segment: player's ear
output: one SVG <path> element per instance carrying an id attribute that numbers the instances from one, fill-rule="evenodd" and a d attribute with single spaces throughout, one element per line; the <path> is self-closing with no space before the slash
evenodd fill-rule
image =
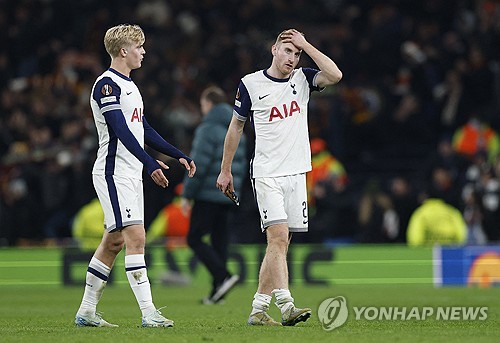
<path id="1" fill-rule="evenodd" d="M 276 51 L 277 49 L 276 44 L 273 44 L 271 48 L 272 55 L 275 56 L 276 56 Z"/>
<path id="2" fill-rule="evenodd" d="M 127 50 L 125 48 L 121 48 L 120 52 L 123 57 L 125 57 L 127 53 Z"/>

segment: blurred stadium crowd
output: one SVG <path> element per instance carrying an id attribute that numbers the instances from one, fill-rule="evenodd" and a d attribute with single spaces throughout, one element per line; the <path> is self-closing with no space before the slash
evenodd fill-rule
<path id="1" fill-rule="evenodd" d="M 293 27 L 305 32 L 307 39 L 332 58 L 345 75 L 340 84 L 314 96 L 310 103 L 310 133 L 315 140 L 315 155 L 326 152 L 337 167 L 326 167 L 327 172 L 311 181 L 311 210 L 310 233 L 302 241 L 404 242 L 409 217 L 426 194 L 444 199 L 462 212 L 470 230 L 469 243 L 500 240 L 500 172 L 498 132 L 500 128 L 500 2 L 492 0 L 351 1 L 343 0 L 186 0 L 166 1 L 156 0 L 128 1 L 0 0 L 0 94 L 0 245 L 69 244 L 71 240 L 71 221 L 78 209 L 95 197 L 90 172 L 95 156 L 97 140 L 89 104 L 89 92 L 94 80 L 110 63 L 103 46 L 103 35 L 110 26 L 125 22 L 141 24 L 146 34 L 146 56 L 142 67 L 131 75 L 143 93 L 147 119 L 169 141 L 189 152 L 193 132 L 201 118 L 198 101 L 201 90 L 210 83 L 217 83 L 232 96 L 242 75 L 270 65 L 270 48 L 277 34 L 286 28 Z M 262 242 L 249 182 L 241 192 L 243 205 L 238 210 L 231 239 L 236 242 Z M 182 181 L 183 171 L 171 160 L 168 175 L 172 186 L 165 192 L 145 177 L 146 225 L 172 200 L 174 186 Z M 314 66 L 309 58 L 303 56 L 300 66 Z"/>

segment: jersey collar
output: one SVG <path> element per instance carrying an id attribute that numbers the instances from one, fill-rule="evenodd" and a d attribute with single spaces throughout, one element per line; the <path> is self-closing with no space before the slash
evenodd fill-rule
<path id="1" fill-rule="evenodd" d="M 131 78 L 124 75 L 112 68 L 108 68 L 108 70 L 112 72 L 118 76 L 128 81 L 132 81 L 132 79 Z"/>
<path id="2" fill-rule="evenodd" d="M 266 70 L 263 70 L 264 75 L 269 79 L 276 82 L 287 82 L 289 81 L 291 76 L 293 73 L 293 71 L 290 77 L 283 79 L 277 78 L 270 76 L 267 72 L 268 69 L 264 69 Z"/>

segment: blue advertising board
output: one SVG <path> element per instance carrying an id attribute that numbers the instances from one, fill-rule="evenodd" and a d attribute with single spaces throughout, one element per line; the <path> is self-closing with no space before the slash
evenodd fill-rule
<path id="1" fill-rule="evenodd" d="M 433 261 L 434 285 L 439 287 L 444 286 L 472 286 L 483 287 L 500 286 L 500 245 L 491 245 L 489 246 L 478 246 L 448 247 L 436 246 L 433 251 Z"/>

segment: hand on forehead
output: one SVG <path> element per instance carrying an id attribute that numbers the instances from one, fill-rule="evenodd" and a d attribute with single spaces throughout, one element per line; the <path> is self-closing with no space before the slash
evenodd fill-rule
<path id="1" fill-rule="evenodd" d="M 304 35 L 304 34 L 295 29 L 286 29 L 288 30 L 284 30 L 280 35 L 280 37 L 292 35 L 294 33 L 300 33 L 303 37 Z"/>

